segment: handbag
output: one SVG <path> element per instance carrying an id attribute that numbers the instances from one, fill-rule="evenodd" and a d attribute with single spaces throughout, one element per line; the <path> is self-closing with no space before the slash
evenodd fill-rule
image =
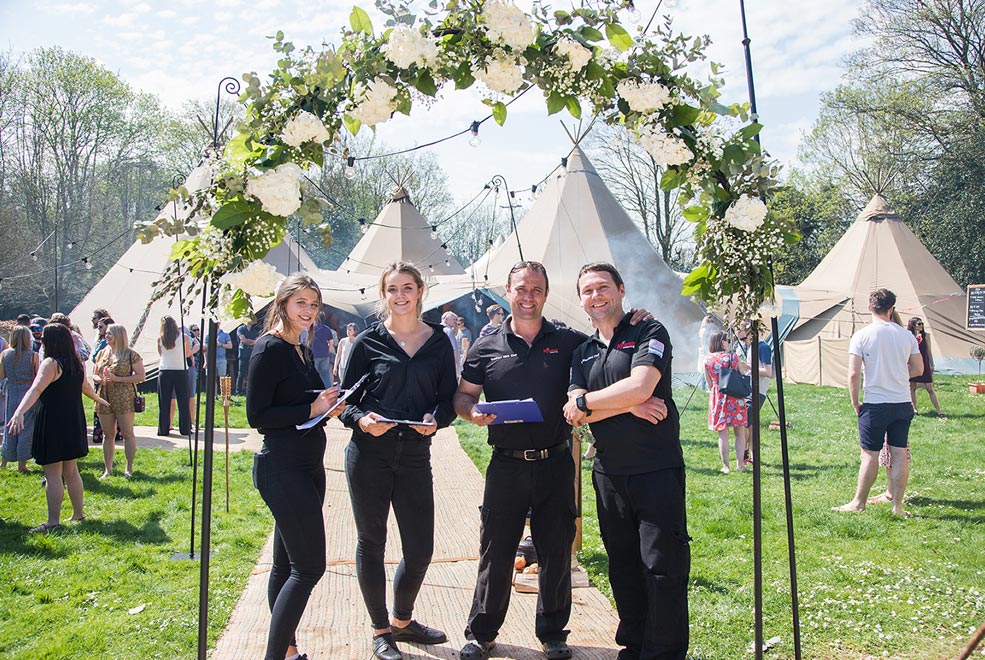
<path id="1" fill-rule="evenodd" d="M 133 405 L 135 413 L 141 413 L 145 411 L 146 404 L 145 397 L 139 394 L 135 384 L 132 384 L 134 392 L 134 401 Z M 133 371 L 133 355 L 131 350 L 130 356 L 131 372 Z"/>
<path id="2" fill-rule="evenodd" d="M 727 396 L 740 399 L 744 399 L 751 395 L 752 389 L 750 376 L 743 375 L 738 370 L 723 365 L 720 372 L 719 383 L 719 390 Z"/>

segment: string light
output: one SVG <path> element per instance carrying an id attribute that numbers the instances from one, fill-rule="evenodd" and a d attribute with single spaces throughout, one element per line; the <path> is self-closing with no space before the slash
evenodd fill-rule
<path id="1" fill-rule="evenodd" d="M 359 218 L 360 231 L 364 234 L 367 232 L 368 226 L 365 218 Z"/>
<path id="2" fill-rule="evenodd" d="M 630 21 L 634 23 L 638 23 L 641 19 L 641 15 L 639 11 L 635 6 L 632 0 L 629 0 L 626 8 L 627 10 L 627 15 Z"/>
<path id="3" fill-rule="evenodd" d="M 433 241 L 437 239 L 437 225 L 431 225 L 431 230 L 430 237 Z"/>
<path id="4" fill-rule="evenodd" d="M 470 136 L 469 142 L 470 146 L 475 147 L 479 147 L 482 142 L 479 136 L 479 131 L 480 121 L 473 121 L 470 128 L 471 138 Z"/>
<path id="5" fill-rule="evenodd" d="M 535 200 L 537 195 L 537 186 L 538 185 L 534 184 L 531 187 L 530 194 L 529 198 L 531 202 Z"/>
<path id="6" fill-rule="evenodd" d="M 353 179 L 356 175 L 355 164 L 355 157 L 349 155 L 346 160 L 346 166 L 344 170 L 344 176 L 349 179 Z"/>
<path id="7" fill-rule="evenodd" d="M 450 267 L 450 259 L 448 258 L 447 257 L 444 261 L 446 267 Z"/>
<path id="8" fill-rule="evenodd" d="M 76 247 L 76 242 L 74 241 L 70 241 L 67 246 L 68 249 L 74 249 L 75 245 Z"/>
<path id="9" fill-rule="evenodd" d="M 429 264 L 428 267 L 430 273 L 434 273 L 434 269 L 433 264 Z"/>
<path id="10" fill-rule="evenodd" d="M 81 261 L 84 265 L 87 270 L 91 270 L 93 267 L 93 265 L 88 258 L 89 257 L 82 257 Z"/>
<path id="11" fill-rule="evenodd" d="M 360 288 L 359 290 L 361 295 L 361 299 L 365 300 L 366 296 L 365 295 L 365 288 Z"/>
<path id="12" fill-rule="evenodd" d="M 30 254 L 31 258 L 36 262 L 38 259 L 36 252 L 32 251 Z"/>

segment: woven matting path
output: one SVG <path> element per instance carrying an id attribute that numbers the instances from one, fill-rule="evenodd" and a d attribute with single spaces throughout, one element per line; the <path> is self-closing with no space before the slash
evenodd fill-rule
<path id="1" fill-rule="evenodd" d="M 432 448 L 436 518 L 436 535 L 433 559 L 415 608 L 415 618 L 447 632 L 450 641 L 438 646 L 399 645 L 406 658 L 458 658 L 458 650 L 466 643 L 464 629 L 476 579 L 480 505 L 484 485 L 482 476 L 460 446 L 454 429 L 444 429 L 436 435 Z M 370 621 L 358 588 L 353 561 L 356 539 L 343 466 L 344 449 L 350 434 L 335 421 L 327 428 L 328 448 L 326 454 L 327 494 L 324 508 L 327 534 L 327 572 L 313 592 L 298 632 L 301 649 L 312 660 L 369 660 L 372 656 Z M 269 622 L 266 587 L 271 558 L 271 543 L 269 539 L 243 593 L 211 657 L 215 660 L 262 659 Z M 577 659 L 615 659 L 618 650 L 613 641 L 618 618 L 606 597 L 592 587 L 574 589 L 569 640 Z M 545 658 L 534 633 L 536 595 L 513 593 L 506 622 L 490 656 L 520 660 Z M 397 526 L 390 516 L 386 558 L 390 580 L 401 555 Z"/>

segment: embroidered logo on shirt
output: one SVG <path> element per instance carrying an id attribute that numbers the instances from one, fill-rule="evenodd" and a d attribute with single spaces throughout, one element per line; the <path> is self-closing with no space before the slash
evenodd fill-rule
<path id="1" fill-rule="evenodd" d="M 662 357 L 664 353 L 664 344 L 656 339 L 650 339 L 648 346 L 648 351 L 650 354 L 654 354 L 658 356 L 658 357 Z"/>
<path id="2" fill-rule="evenodd" d="M 617 344 L 616 347 L 617 350 L 630 349 L 635 349 L 636 345 L 635 341 L 625 341 Z"/>
<path id="3" fill-rule="evenodd" d="M 589 356 L 582 359 L 581 362 L 582 364 L 586 362 L 592 361 L 598 357 L 598 354 L 594 354 Z"/>
<path id="4" fill-rule="evenodd" d="M 546 354 L 558 354 L 560 349 L 556 348 L 552 348 L 548 347 L 543 349 L 543 353 Z"/>

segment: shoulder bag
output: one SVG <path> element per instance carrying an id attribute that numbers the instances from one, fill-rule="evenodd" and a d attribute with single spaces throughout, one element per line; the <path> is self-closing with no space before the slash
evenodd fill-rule
<path id="1" fill-rule="evenodd" d="M 134 413 L 141 413 L 145 411 L 146 404 L 145 397 L 139 394 L 135 383 L 131 383 L 134 391 Z M 131 373 L 133 373 L 133 351 L 131 350 L 129 355 L 130 361 Z"/>
<path id="2" fill-rule="evenodd" d="M 720 371 L 719 384 L 719 390 L 728 396 L 733 398 L 744 399 L 751 395 L 752 390 L 750 376 L 743 375 L 740 371 L 729 366 L 723 366 Z"/>

